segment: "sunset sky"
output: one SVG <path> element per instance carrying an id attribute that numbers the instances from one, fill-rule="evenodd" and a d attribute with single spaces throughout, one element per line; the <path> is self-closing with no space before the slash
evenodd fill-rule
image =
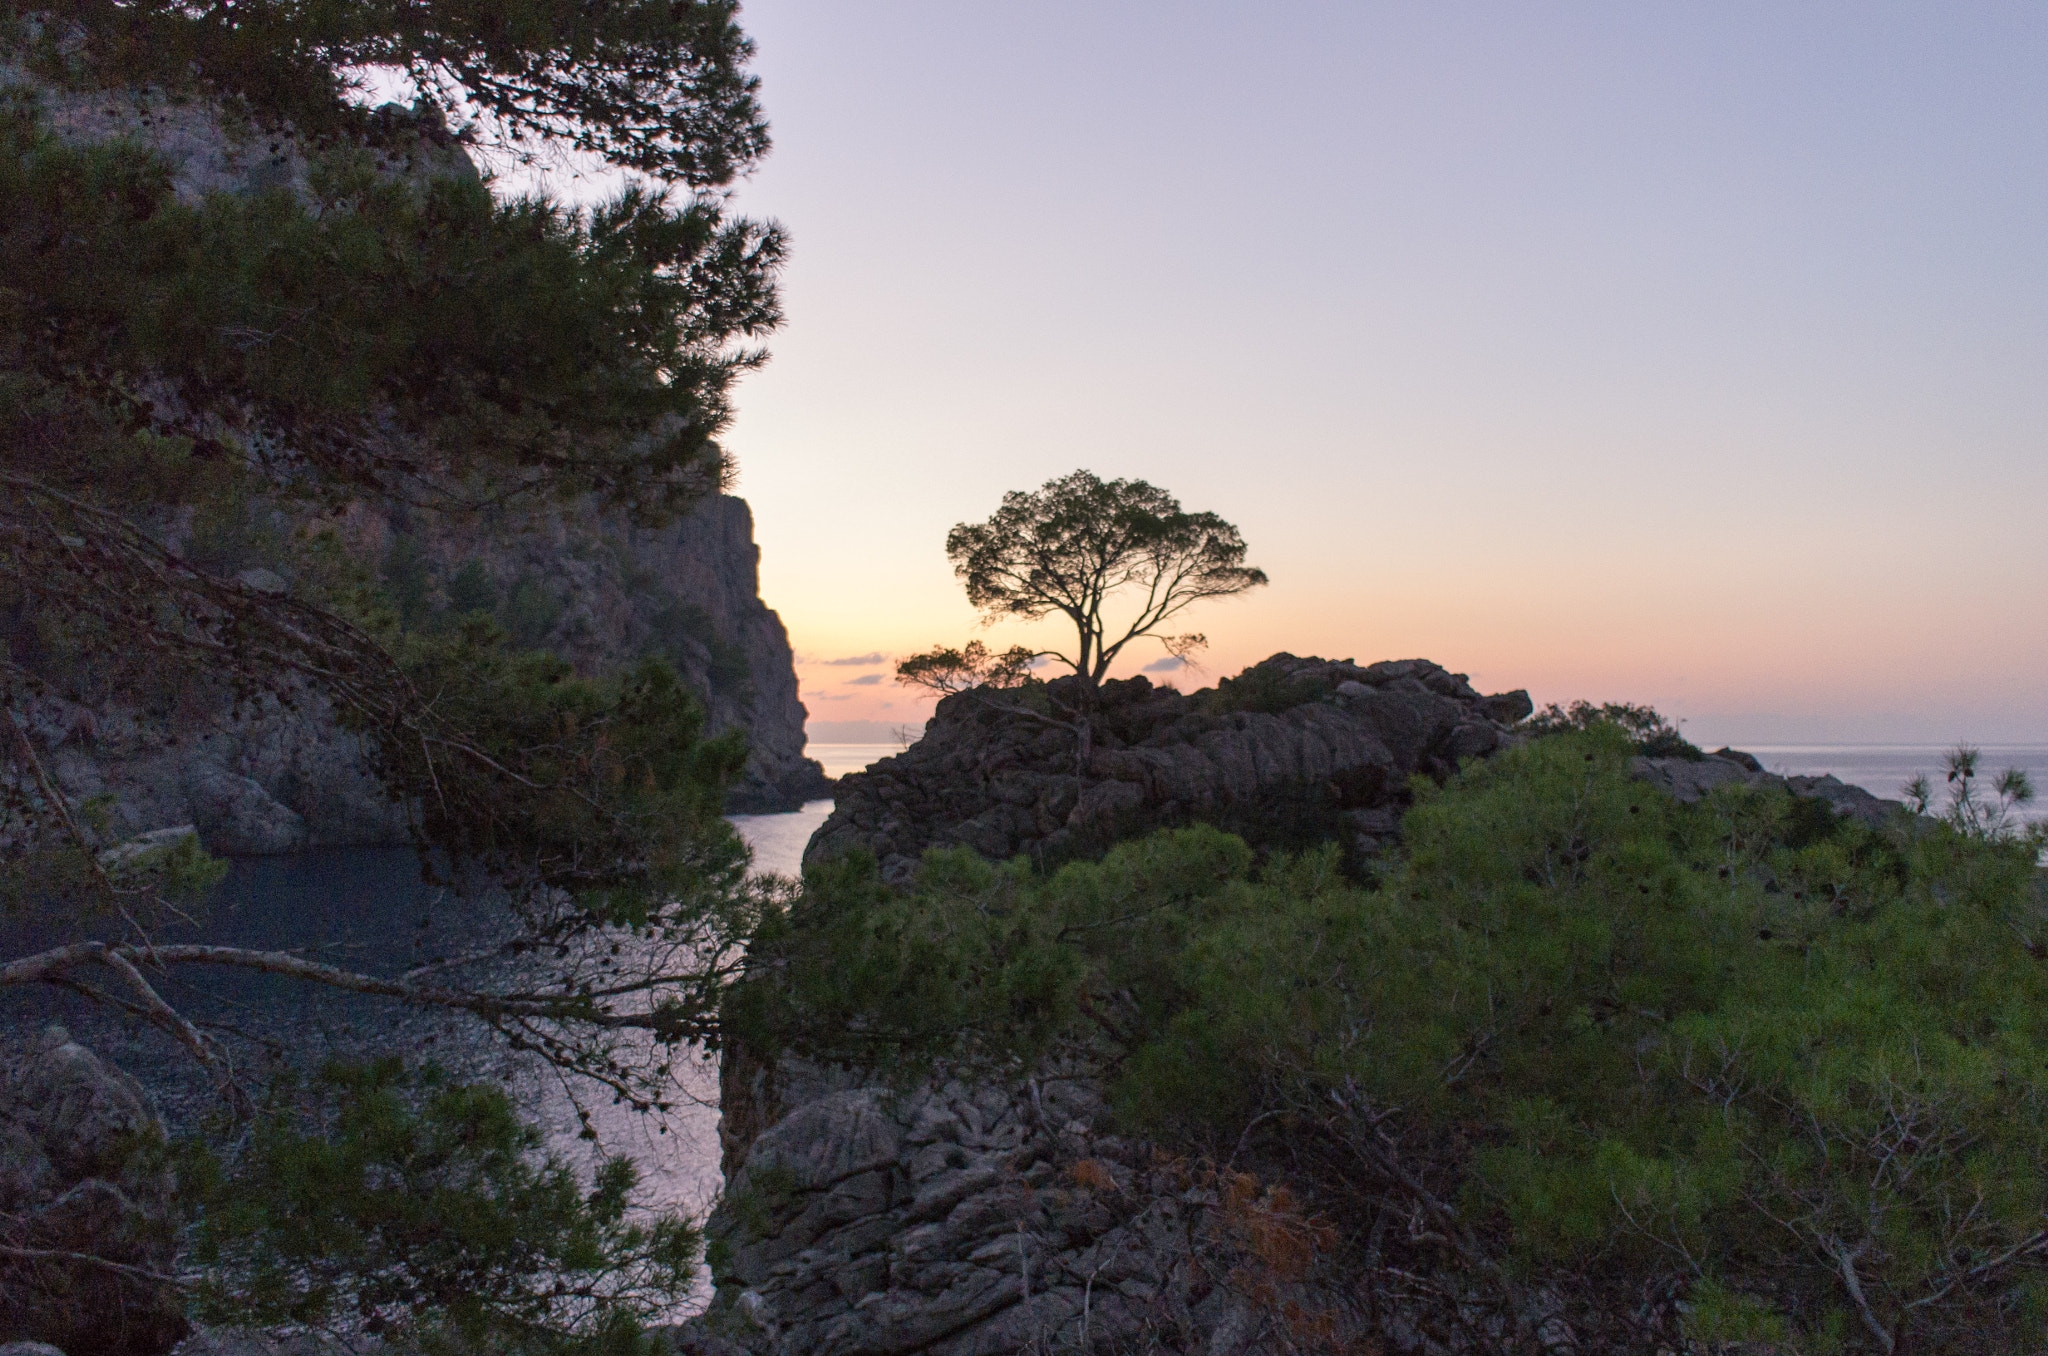
<path id="1" fill-rule="evenodd" d="M 2048 7 L 2037 3 L 1047 3 L 1031 5 L 748 0 L 776 148 L 737 203 L 786 224 L 795 244 L 773 364 L 744 383 L 730 439 L 763 554 L 763 589 L 795 643 L 815 738 L 856 738 L 924 715 L 879 662 L 837 663 L 1018 631 L 979 632 L 941 549 L 947 527 L 1075 467 L 1151 481 L 1240 525 L 1271 587 L 1188 617 L 1213 640 L 1198 685 L 1281 649 L 1341 658 L 1432 657 L 1489 689 L 1653 702 L 1700 741 L 2048 739 Z"/>

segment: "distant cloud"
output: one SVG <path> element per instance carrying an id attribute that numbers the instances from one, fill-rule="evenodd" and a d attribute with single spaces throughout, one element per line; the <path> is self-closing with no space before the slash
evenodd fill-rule
<path id="1" fill-rule="evenodd" d="M 844 701 L 851 700 L 854 694 L 810 693 L 805 693 L 805 700 L 836 701 Z"/>
<path id="2" fill-rule="evenodd" d="M 882 674 L 868 674 L 845 681 L 847 685 L 859 685 L 863 686 L 879 684 L 882 680 Z"/>
<path id="3" fill-rule="evenodd" d="M 1185 666 L 1185 661 L 1179 657 L 1167 656 L 1156 660 L 1143 666 L 1142 672 L 1170 672 L 1178 670 Z"/>
<path id="4" fill-rule="evenodd" d="M 886 656 L 879 652 L 863 655 L 812 661 L 819 664 L 827 666 L 861 667 L 876 665 L 885 662 Z"/>

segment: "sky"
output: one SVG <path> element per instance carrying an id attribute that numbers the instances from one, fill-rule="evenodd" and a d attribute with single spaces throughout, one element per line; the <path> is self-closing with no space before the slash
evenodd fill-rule
<path id="1" fill-rule="evenodd" d="M 1270 586 L 1187 614 L 1212 643 L 1187 689 L 1282 650 L 1338 658 L 1430 657 L 1489 690 L 1653 703 L 1698 742 L 2048 741 L 2048 5 L 2033 3 L 1306 3 L 926 3 L 748 0 L 775 150 L 735 195 L 738 210 L 783 222 L 794 244 L 772 364 L 743 383 L 728 443 L 755 517 L 764 596 L 789 627 L 815 740 L 872 737 L 925 715 L 883 661 L 944 642 L 1033 640 L 1009 625 L 980 630 L 942 551 L 946 529 L 1073 468 L 1147 480 L 1239 525 Z"/>

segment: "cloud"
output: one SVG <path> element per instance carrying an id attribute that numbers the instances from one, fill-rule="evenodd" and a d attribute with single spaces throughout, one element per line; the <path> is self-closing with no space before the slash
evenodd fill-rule
<path id="1" fill-rule="evenodd" d="M 881 683 L 883 675 L 879 674 L 869 674 L 846 680 L 847 685 L 875 685 Z"/>
<path id="2" fill-rule="evenodd" d="M 1185 666 L 1185 661 L 1179 657 L 1167 656 L 1156 660 L 1143 666 L 1142 672 L 1170 672 L 1178 670 Z"/>
<path id="3" fill-rule="evenodd" d="M 880 664 L 886 661 L 886 656 L 879 652 L 874 652 L 865 655 L 810 661 L 825 666 L 862 667 Z"/>
<path id="4" fill-rule="evenodd" d="M 818 694 L 806 693 L 805 700 L 835 701 L 844 701 L 851 700 L 855 694 L 840 694 L 822 693 Z"/>

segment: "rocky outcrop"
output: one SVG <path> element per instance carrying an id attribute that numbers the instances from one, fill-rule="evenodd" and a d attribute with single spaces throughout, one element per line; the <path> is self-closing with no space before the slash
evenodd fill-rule
<path id="1" fill-rule="evenodd" d="M 1156 1190 L 1134 1146 L 1093 1133 L 1099 1103 L 1085 1082 L 1051 1077 L 1013 1086 L 940 1080 L 902 1091 L 869 1085 L 808 1065 L 741 1074 L 774 1083 L 786 1112 L 734 1150 L 726 1195 L 710 1222 L 718 1287 L 711 1310 L 694 1328 L 753 1356 L 926 1353 L 936 1356 L 1106 1349 L 1173 1326 L 1175 1311 L 1218 1330 L 1246 1328 L 1241 1303 L 1213 1287 L 1214 1303 L 1189 1302 L 1190 1242 L 1210 1231 L 1215 1196 Z"/>
<path id="2" fill-rule="evenodd" d="M 805 718 L 786 630 L 759 595 L 759 553 L 749 505 L 735 497 L 717 494 L 665 528 L 642 528 L 618 517 L 571 506 L 534 517 L 457 523 L 363 509 L 340 527 L 354 551 L 385 564 L 386 577 L 402 585 L 423 624 L 468 611 L 487 611 L 521 643 L 550 649 L 586 672 L 597 672 L 653 654 L 668 659 L 705 703 L 711 731 L 745 731 L 751 753 L 731 808 L 750 811 L 786 810 L 829 791 L 818 763 L 803 757 Z"/>
<path id="3" fill-rule="evenodd" d="M 723 1053 L 721 1133 L 728 1192 L 709 1222 L 716 1293 L 709 1312 L 679 1335 L 679 1350 L 710 1355 L 1010 1356 L 1047 1351 L 1171 1350 L 1235 1356 L 1317 1349 L 1450 1353 L 1687 1350 L 1676 1293 L 1602 1295 L 1596 1276 L 1562 1295 L 1461 1260 L 1401 1192 L 1397 1173 L 1340 1236 L 1311 1203 L 1231 1162 L 1201 1167 L 1106 1132 L 1098 1075 L 1084 1062 L 959 1078 L 943 1069 L 913 1085 L 787 1058 L 773 1065 L 735 1045 Z M 1193 817 L 1270 841 L 1343 834 L 1358 854 L 1376 853 L 1397 830 L 1406 779 L 1506 747 L 1531 704 L 1522 692 L 1484 698 L 1461 677 L 1420 659 L 1367 666 L 1278 655 L 1213 691 L 1185 696 L 1138 681 L 1108 686 L 1084 770 L 1071 733 L 989 697 L 949 697 L 917 747 L 842 781 L 837 809 L 811 844 L 810 861 L 863 847 L 901 880 L 927 846 L 962 843 L 992 857 L 1073 855 L 1112 838 Z M 1636 758 L 1633 774 L 1685 802 L 1729 785 L 1778 788 L 1874 826 L 1905 809 L 1831 777 L 1776 777 L 1751 756 L 1726 748 L 1699 758 Z"/>
<path id="4" fill-rule="evenodd" d="M 281 188 L 310 203 L 312 158 L 289 126 L 260 126 L 241 118 L 224 118 L 218 105 L 149 88 L 112 91 L 67 88 L 39 79 L 21 67 L 0 58 L 0 84 L 33 91 L 45 126 L 62 141 L 80 145 L 119 139 L 136 142 L 172 166 L 171 188 L 179 202 L 195 206 L 214 193 L 246 194 Z M 369 117 L 364 148 L 376 173 L 422 187 L 434 178 L 480 179 L 479 170 L 460 140 L 451 133 L 440 110 L 427 103 L 411 109 L 388 103 Z"/>
<path id="5" fill-rule="evenodd" d="M 725 1068 L 728 1191 L 708 1223 L 716 1291 L 706 1315 L 670 1335 L 672 1349 L 700 1356 L 1028 1356 L 1046 1352 L 1176 1351 L 1213 1356 L 1275 1356 L 1307 1350 L 1407 1352 L 1449 1356 L 1507 1351 L 1627 1353 L 1683 1344 L 1671 1297 L 1562 1296 L 1543 1288 L 1477 1283 L 1399 1201 L 1380 1202 L 1367 1247 L 1345 1247 L 1332 1223 L 1283 1185 L 1241 1169 L 1200 1165 L 1102 1131 L 1103 1109 L 1084 1066 L 1044 1071 L 1037 1078 L 934 1078 L 905 1088 L 794 1060 L 770 1068 L 729 1051 Z"/>
<path id="6" fill-rule="evenodd" d="M 173 1269 L 178 1235 L 173 1205 L 174 1181 L 162 1158 L 163 1127 L 137 1081 L 103 1063 L 57 1026 L 0 1052 L 0 1244 L 0 1343 L 40 1341 L 67 1352 L 119 1356 L 151 1356 L 168 1351 L 187 1330 L 179 1291 L 165 1279 Z"/>
<path id="7" fill-rule="evenodd" d="M 1422 659 L 1360 664 L 1279 654 L 1209 691 L 1186 695 L 1139 678 L 1105 683 L 1093 721 L 1092 751 L 1080 768 L 1075 733 L 1004 693 L 970 692 L 941 700 L 919 744 L 839 781 L 834 811 L 806 849 L 808 863 L 861 847 L 877 856 L 890 880 L 906 880 L 925 848 L 961 843 L 994 860 L 1024 853 L 1046 863 L 1101 850 L 1117 838 L 1192 819 L 1215 823 L 1257 844 L 1294 845 L 1338 836 L 1356 853 L 1372 855 L 1395 833 L 1411 775 L 1447 776 L 1465 758 L 1486 756 L 1516 739 L 1509 728 L 1533 709 L 1525 691 L 1482 697 L 1463 676 Z M 1047 685 L 1048 710 L 1076 697 L 1071 677 Z"/>
<path id="8" fill-rule="evenodd" d="M 742 730 L 749 739 L 750 757 L 730 802 L 736 811 L 784 810 L 829 791 L 820 767 L 803 756 L 805 719 L 785 628 L 758 596 L 758 554 L 745 502 L 721 495 L 663 530 L 638 529 L 594 515 L 561 511 L 520 525 L 443 525 L 411 531 L 394 515 L 359 510 L 341 525 L 351 548 L 377 561 L 400 557 L 424 623 L 477 607 L 493 612 L 523 643 L 547 647 L 592 673 L 651 654 L 668 658 L 705 703 L 711 731 Z M 360 739 L 337 725 L 324 698 L 303 692 L 288 704 L 268 696 L 236 703 L 226 693 L 170 693 L 147 705 L 114 700 L 87 706 L 50 697 L 25 709 L 26 726 L 49 773 L 75 804 L 100 797 L 109 842 L 179 825 L 194 825 L 208 850 L 225 855 L 263 855 L 316 847 L 396 845 L 408 841 L 408 813 L 374 777 Z M 291 580 L 266 567 L 251 567 L 270 576 L 288 590 Z"/>
<path id="9" fill-rule="evenodd" d="M 1732 785 L 1782 789 L 1796 798 L 1821 801 L 1835 814 L 1880 828 L 1896 815 L 1910 813 L 1902 803 L 1881 798 L 1862 788 L 1845 783 L 1833 776 L 1783 776 L 1768 772 L 1753 755 L 1725 747 L 1699 759 L 1638 757 L 1632 761 L 1631 772 L 1639 779 L 1659 788 L 1681 803 L 1697 802 L 1721 787 Z"/>

